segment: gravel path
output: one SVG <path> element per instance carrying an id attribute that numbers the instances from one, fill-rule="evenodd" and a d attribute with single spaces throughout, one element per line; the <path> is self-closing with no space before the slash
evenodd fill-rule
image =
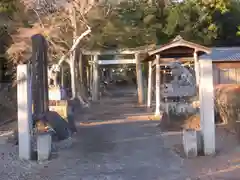
<path id="1" fill-rule="evenodd" d="M 115 98 L 104 99 L 100 103 L 96 103 L 84 114 L 76 114 L 77 124 L 85 124 L 78 127 L 78 132 L 71 141 L 72 143 L 72 148 L 65 148 L 61 146 L 66 142 L 59 143 L 60 149 L 57 153 L 58 157 L 54 157 L 51 161 L 40 164 L 24 162 L 19 161 L 16 156 L 17 148 L 9 145 L 0 145 L 0 155 L 2 155 L 0 162 L 0 180 L 83 180 L 146 180 L 186 180 L 185 170 L 182 164 L 182 160 L 165 147 L 159 130 L 156 126 L 158 122 L 150 121 L 144 121 L 134 122 L 129 120 L 129 116 L 144 114 L 145 109 L 134 106 L 136 97 L 119 95 Z M 108 121 L 112 123 L 101 125 L 101 122 L 106 122 Z M 98 122 L 93 125 L 92 122 Z"/>

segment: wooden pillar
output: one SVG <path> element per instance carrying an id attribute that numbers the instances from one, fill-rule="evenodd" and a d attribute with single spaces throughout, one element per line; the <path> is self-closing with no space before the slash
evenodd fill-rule
<path id="1" fill-rule="evenodd" d="M 143 79 L 142 67 L 141 65 L 139 53 L 137 53 L 135 54 L 136 66 L 137 82 L 137 86 L 138 98 L 138 102 L 140 105 L 144 104 L 144 94 Z"/>
<path id="2" fill-rule="evenodd" d="M 198 55 L 196 51 L 195 51 L 193 55 L 194 59 L 194 66 L 196 81 L 196 85 L 198 88 L 199 84 L 199 66 Z"/>
<path id="3" fill-rule="evenodd" d="M 156 61 L 155 59 L 156 63 L 156 92 L 155 90 L 156 98 L 156 106 L 155 115 L 158 116 L 160 115 L 160 97 L 161 99 L 160 95 L 161 91 L 160 93 L 160 82 L 161 84 L 160 80 L 161 76 L 160 78 L 160 55 L 156 55 Z"/>
<path id="4" fill-rule="evenodd" d="M 148 88 L 147 103 L 147 107 L 149 107 L 150 109 L 152 102 L 152 61 L 149 61 L 148 66 L 149 64 L 148 71 Z"/>
<path id="5" fill-rule="evenodd" d="M 90 66 L 88 64 L 86 68 L 88 69 L 86 69 L 87 81 L 87 88 L 90 89 Z"/>
<path id="6" fill-rule="evenodd" d="M 109 78 L 111 82 L 113 79 L 113 74 L 112 70 L 114 69 L 110 68 L 109 69 Z"/>
<path id="7" fill-rule="evenodd" d="M 30 84 L 31 80 L 29 72 L 28 67 L 27 65 L 18 65 L 17 70 L 17 83 L 18 81 L 17 88 L 17 93 L 18 113 L 18 129 L 19 149 L 19 155 L 20 159 L 29 160 L 31 159 L 31 153 L 32 149 L 31 146 L 31 133 L 33 125 L 32 118 L 32 99 L 31 86 Z"/>
<path id="8" fill-rule="evenodd" d="M 65 79 L 64 72 L 64 67 L 62 66 L 60 71 L 61 77 L 61 87 L 65 87 L 64 81 L 65 83 L 64 77 Z"/>
<path id="9" fill-rule="evenodd" d="M 84 62 L 84 60 L 82 52 L 80 52 L 79 57 L 79 68 L 78 66 L 79 70 L 79 77 L 78 81 L 80 81 L 80 87 L 81 85 L 80 89 L 82 90 L 82 86 L 84 83 L 84 77 L 85 79 L 84 74 L 84 67 L 85 69 L 84 64 L 83 60 Z"/>
<path id="10" fill-rule="evenodd" d="M 91 61 L 89 69 L 89 83 L 90 81 L 89 87 L 91 96 L 92 98 L 93 88 L 93 56 L 91 56 Z"/>
<path id="11" fill-rule="evenodd" d="M 4 81 L 3 80 L 3 73 L 4 75 L 3 70 L 3 62 L 4 64 L 3 59 L 0 58 L 0 82 Z"/>
<path id="12" fill-rule="evenodd" d="M 92 96 L 92 100 L 95 101 L 99 100 L 99 84 L 100 86 L 99 78 L 100 80 L 99 75 L 99 70 L 98 59 L 98 55 L 94 55 L 93 66 L 93 83 Z"/>
<path id="13" fill-rule="evenodd" d="M 204 150 L 205 155 L 210 155 L 215 154 L 215 127 L 214 106 L 214 92 L 213 81 L 212 60 L 201 60 L 199 61 L 200 65 L 200 80 L 199 86 L 200 106 L 200 112 L 201 126 L 201 130 L 203 138 L 203 142 Z"/>

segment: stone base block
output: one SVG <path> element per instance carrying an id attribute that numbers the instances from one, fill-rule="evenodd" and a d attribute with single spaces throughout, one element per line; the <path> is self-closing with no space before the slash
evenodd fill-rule
<path id="1" fill-rule="evenodd" d="M 52 142 L 52 138 L 51 133 L 47 132 L 46 133 L 42 133 L 38 134 L 37 141 L 37 149 L 38 161 L 42 161 L 49 160 L 51 154 Z"/>
<path id="2" fill-rule="evenodd" d="M 197 156 L 198 154 L 198 143 L 197 134 L 196 130 L 190 129 L 185 129 L 187 130 L 183 130 L 183 146 L 185 154 L 187 158 L 192 158 Z"/>
<path id="3" fill-rule="evenodd" d="M 204 154 L 203 150 L 204 152 L 204 148 L 203 139 L 202 133 L 199 129 L 197 132 L 196 130 L 197 136 L 197 148 L 198 154 Z"/>

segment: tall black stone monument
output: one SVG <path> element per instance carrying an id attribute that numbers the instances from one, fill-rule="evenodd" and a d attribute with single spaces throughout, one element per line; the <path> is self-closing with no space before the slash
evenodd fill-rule
<path id="1" fill-rule="evenodd" d="M 44 114 L 49 111 L 48 105 L 49 101 L 48 100 L 48 58 L 47 54 L 48 52 L 48 48 L 47 43 L 44 37 L 40 34 L 36 34 L 31 37 L 32 41 L 32 57 L 31 61 L 32 67 L 31 66 L 32 76 L 32 92 L 33 108 L 33 112 L 35 117 L 38 117 Z"/>

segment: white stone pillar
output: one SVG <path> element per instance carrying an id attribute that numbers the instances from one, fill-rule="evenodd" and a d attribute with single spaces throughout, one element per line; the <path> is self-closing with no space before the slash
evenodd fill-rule
<path id="1" fill-rule="evenodd" d="M 100 81 L 99 72 L 98 57 L 98 55 L 94 55 L 93 66 L 93 83 L 92 96 L 92 100 L 95 101 L 99 100 L 99 88 L 100 84 L 99 79 Z"/>
<path id="2" fill-rule="evenodd" d="M 144 92 L 143 81 L 143 77 L 142 68 L 139 55 L 141 54 L 137 53 L 135 54 L 136 66 L 137 81 L 138 93 L 138 103 L 142 105 L 144 102 Z"/>
<path id="3" fill-rule="evenodd" d="M 199 68 L 200 72 L 199 85 L 200 108 L 201 129 L 202 134 L 203 138 L 204 150 L 205 155 L 210 155 L 215 154 L 215 127 L 214 106 L 214 92 L 213 81 L 212 60 L 200 60 L 199 63 L 200 64 Z"/>
<path id="4" fill-rule="evenodd" d="M 17 68 L 17 83 L 18 81 L 17 88 L 17 94 L 18 114 L 18 129 L 19 149 L 19 157 L 20 159 L 29 160 L 31 159 L 31 154 L 32 150 L 31 145 L 32 122 L 32 101 L 31 84 L 30 86 L 31 78 L 28 70 L 28 66 L 26 64 L 22 65 L 18 65 Z"/>
<path id="5" fill-rule="evenodd" d="M 160 92 L 161 94 L 160 89 L 160 55 L 156 55 L 156 61 L 155 59 L 156 63 L 156 92 L 155 90 L 156 98 L 156 106 L 155 115 L 158 116 L 160 115 Z"/>
<path id="6" fill-rule="evenodd" d="M 200 74 L 199 69 L 199 62 L 197 52 L 195 51 L 193 55 L 194 59 L 194 66 L 196 81 L 196 85 L 199 86 L 199 74 L 200 76 L 199 72 Z"/>
<path id="7" fill-rule="evenodd" d="M 152 61 L 148 61 L 150 62 L 147 64 L 149 64 L 148 73 L 148 90 L 147 103 L 147 107 L 149 107 L 150 109 L 152 102 Z"/>

